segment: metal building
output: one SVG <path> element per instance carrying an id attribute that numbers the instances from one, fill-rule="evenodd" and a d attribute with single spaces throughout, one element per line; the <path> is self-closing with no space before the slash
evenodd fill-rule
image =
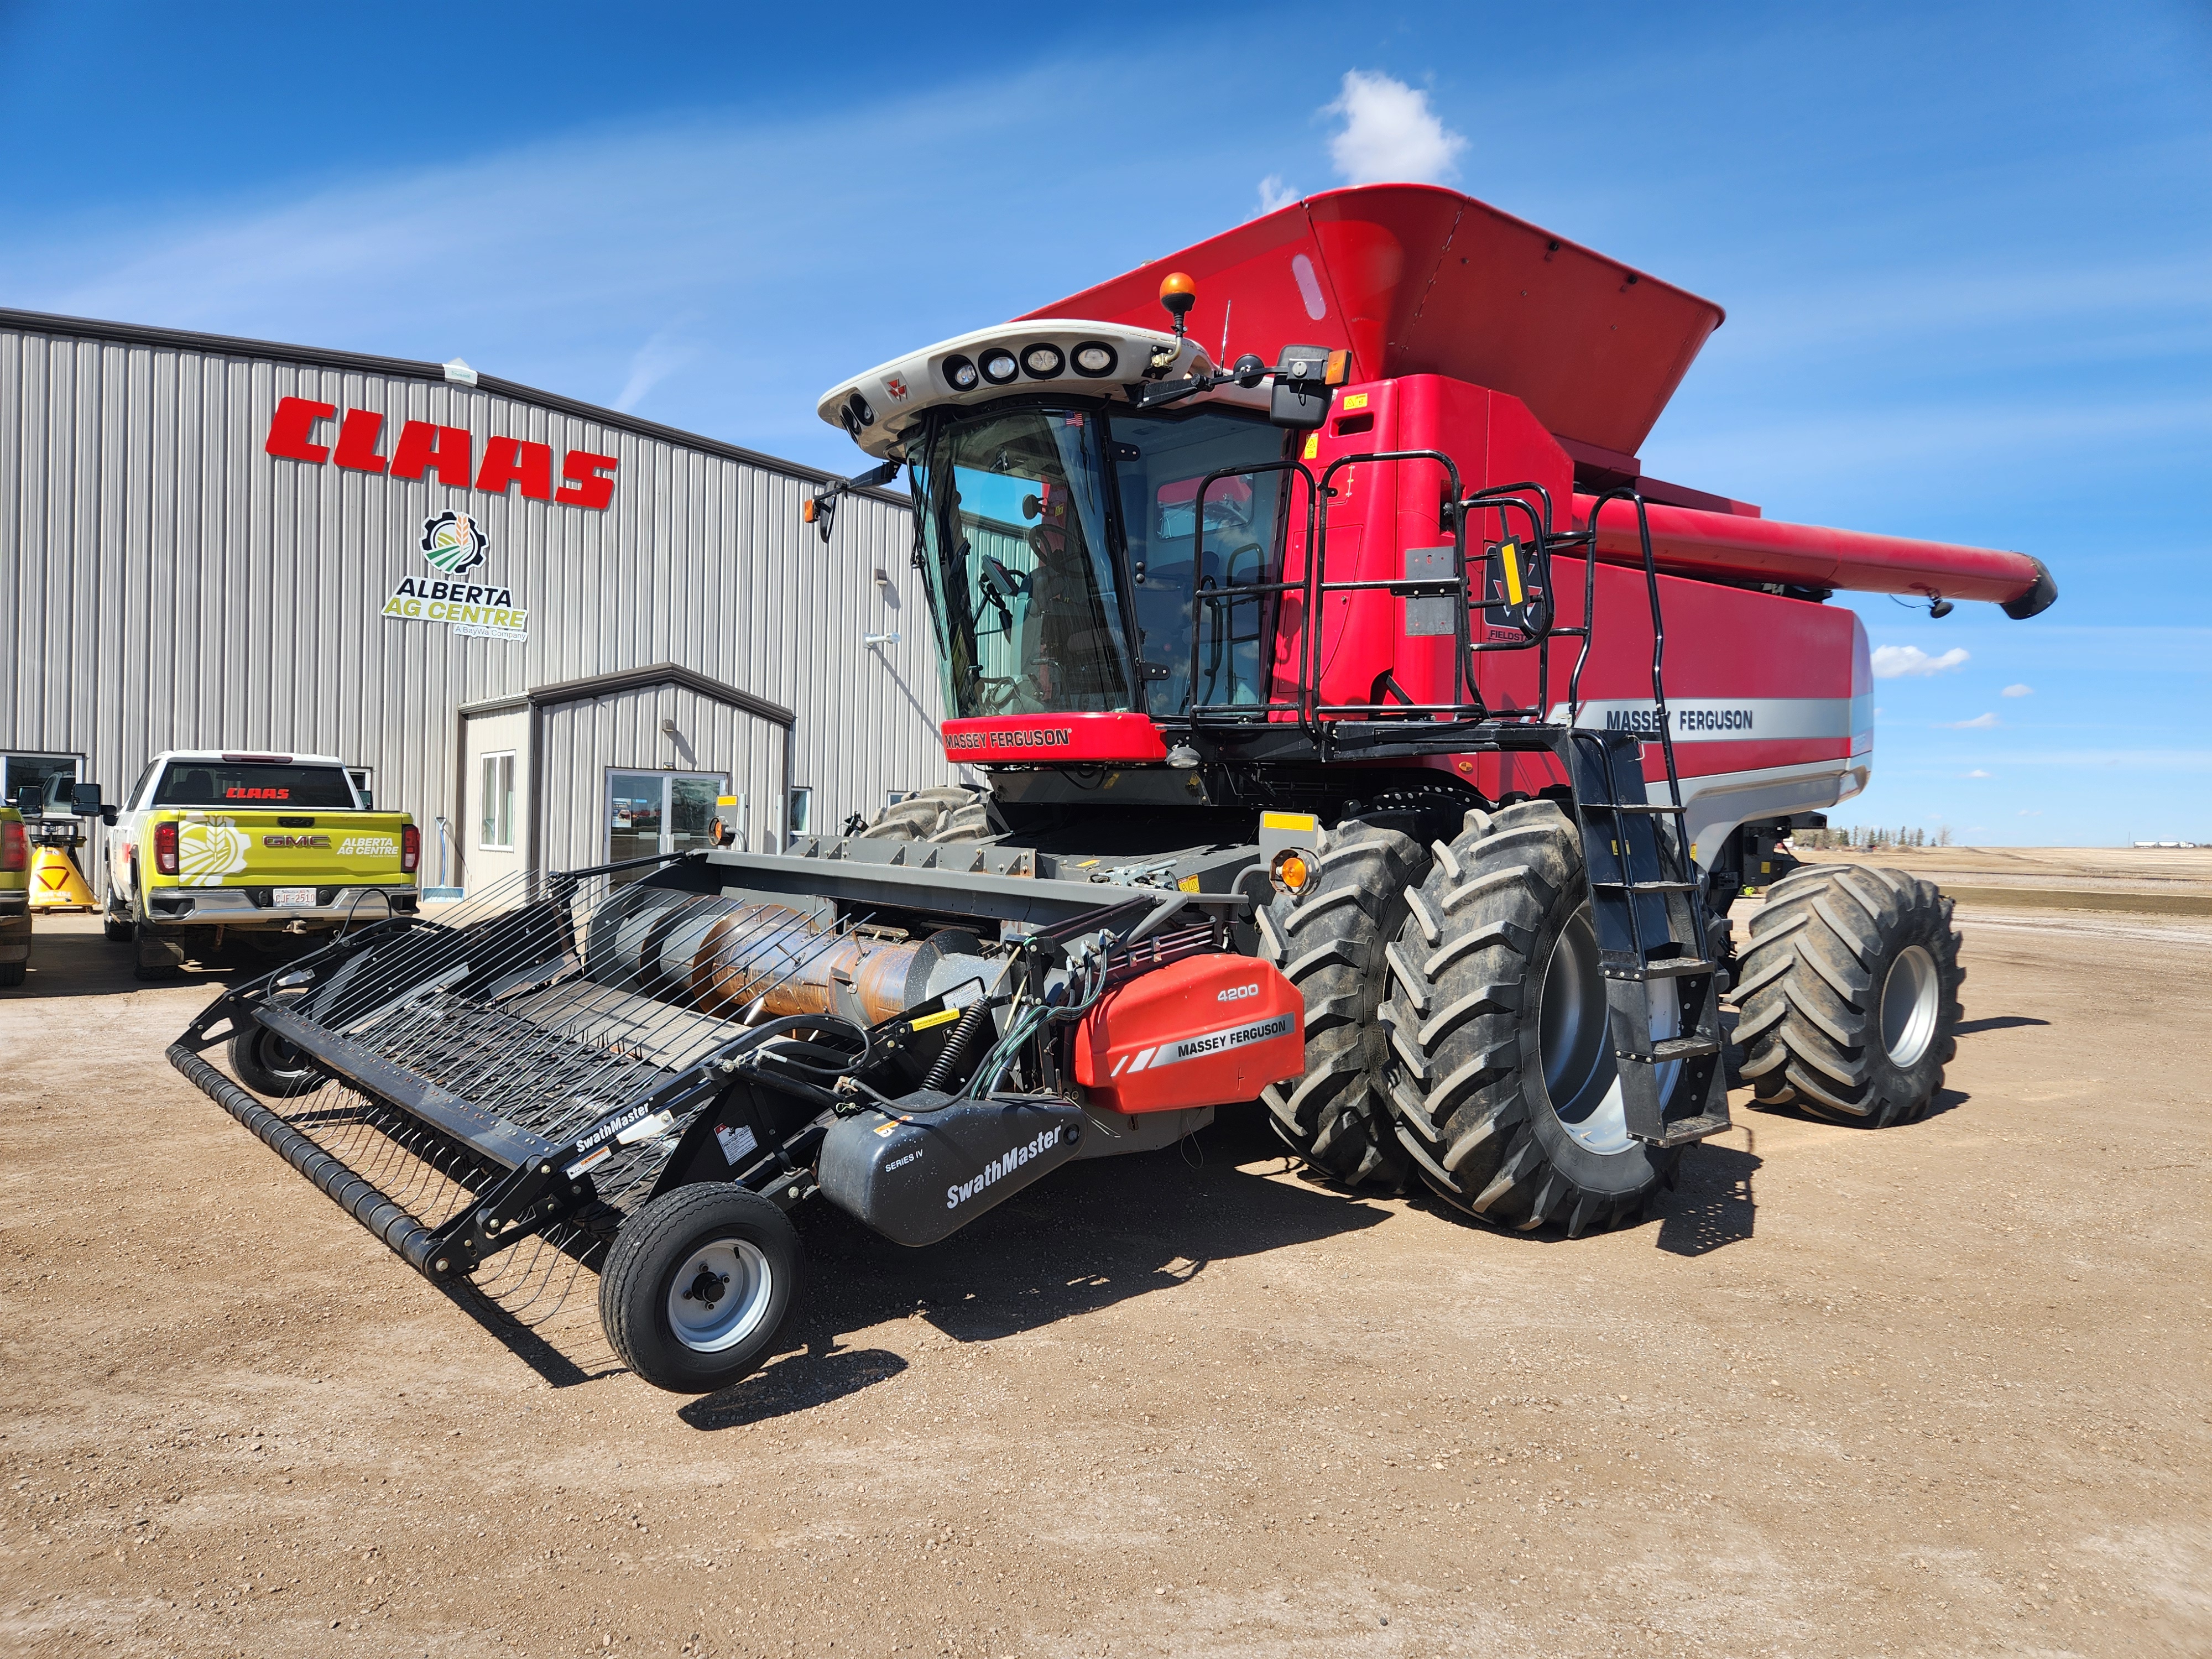
<path id="1" fill-rule="evenodd" d="M 905 791 L 951 781 L 936 733 L 939 697 L 903 495 L 866 490 L 846 498 L 827 548 L 800 520 L 801 501 L 827 475 L 753 452 L 447 365 L 0 310 L 0 585 L 12 611 L 0 692 L 0 792 L 71 767 L 118 799 L 154 753 L 170 747 L 337 753 L 367 774 L 379 806 L 411 811 L 423 829 L 426 882 L 472 886 L 531 862 L 567 867 L 693 843 L 718 811 L 753 850 L 773 850 L 787 830 L 823 831 Z"/>

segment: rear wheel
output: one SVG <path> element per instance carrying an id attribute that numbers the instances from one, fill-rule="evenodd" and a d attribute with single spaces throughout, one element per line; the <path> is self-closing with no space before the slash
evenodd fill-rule
<path id="1" fill-rule="evenodd" d="M 1468 812 L 1462 833 L 1437 855 L 1391 949 L 1392 994 L 1382 1011 L 1392 1048 L 1386 1093 L 1395 1134 L 1427 1184 L 1453 1205 L 1488 1222 L 1528 1231 L 1556 1220 L 1573 1237 L 1638 1216 L 1679 1156 L 1654 1149 L 1628 1133 L 1578 839 L 1573 824 L 1553 801 L 1530 800 L 1491 813 Z M 1669 994 L 1655 1000 L 1654 1037 L 1679 1036 L 1676 1000 Z M 1662 1103 L 1683 1083 L 1678 1061 L 1660 1070 Z"/>
<path id="2" fill-rule="evenodd" d="M 143 921 L 133 926 L 134 978 L 140 982 L 158 982 L 177 978 L 181 968 L 180 951 L 153 933 Z"/>
<path id="3" fill-rule="evenodd" d="M 860 833 L 862 838 L 916 841 L 973 840 L 998 831 L 988 828 L 988 811 L 985 799 L 974 791 L 957 785 L 918 791 L 888 807 Z"/>
<path id="4" fill-rule="evenodd" d="M 232 1072 L 244 1085 L 265 1097 L 285 1098 L 311 1093 L 329 1081 L 327 1075 L 317 1069 L 302 1052 L 276 1033 L 251 1022 L 230 1040 L 228 1053 Z"/>
<path id="5" fill-rule="evenodd" d="M 600 1279 L 602 1325 L 615 1352 L 643 1381 L 673 1393 L 707 1393 L 736 1382 L 765 1360 L 793 1303 L 799 1274 L 799 1245 L 788 1218 L 770 1200 L 734 1184 L 707 1183 L 681 1187 L 644 1205 L 620 1228 Z"/>
<path id="6" fill-rule="evenodd" d="M 1952 903 L 1932 883 L 1893 870 L 1859 866 L 1804 866 L 1775 885 L 1751 926 L 1752 938 L 1742 961 L 1736 1039 L 1747 1055 L 1741 1069 L 1762 1106 L 1800 1105 L 1824 1116 L 1882 1127 L 1923 1115 L 1943 1084 L 1943 1067 L 1954 1055 L 1963 969 L 1958 962 L 1960 937 L 1952 924 Z"/>
<path id="7" fill-rule="evenodd" d="M 1385 949 L 1406 918 L 1408 890 L 1427 869 L 1427 854 L 1407 835 L 1347 819 L 1332 832 L 1305 890 L 1278 900 L 1260 915 L 1261 955 L 1299 988 L 1305 1004 L 1306 1072 L 1295 1083 L 1270 1085 L 1262 1094 L 1277 1133 L 1314 1168 L 1353 1185 L 1370 1181 L 1395 1188 L 1406 1178 L 1407 1159 L 1389 1131 L 1379 1094 L 1388 1036 L 1376 1018 L 1386 985 Z"/>

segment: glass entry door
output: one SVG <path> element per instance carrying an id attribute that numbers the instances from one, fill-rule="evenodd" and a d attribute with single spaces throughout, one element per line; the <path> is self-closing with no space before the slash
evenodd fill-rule
<path id="1" fill-rule="evenodd" d="M 665 772 L 609 772 L 606 778 L 607 860 L 611 862 L 708 848 L 713 845 L 710 832 L 718 799 L 726 788 L 726 774 Z M 617 883 L 638 879 L 652 872 L 648 866 L 616 873 L 612 879 Z"/>

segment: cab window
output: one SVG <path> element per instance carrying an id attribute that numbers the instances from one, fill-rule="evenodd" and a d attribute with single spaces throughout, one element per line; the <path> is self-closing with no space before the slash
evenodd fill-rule
<path id="1" fill-rule="evenodd" d="M 169 763 L 150 802 L 155 807 L 187 807 L 239 810 L 352 810 L 356 799 L 343 768 L 267 763 L 243 763 L 185 758 Z"/>

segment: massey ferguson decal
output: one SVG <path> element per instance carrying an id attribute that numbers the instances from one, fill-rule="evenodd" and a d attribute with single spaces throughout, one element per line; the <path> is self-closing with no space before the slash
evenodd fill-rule
<path id="1" fill-rule="evenodd" d="M 433 473 L 441 483 L 502 495 L 518 485 L 523 497 L 598 510 L 607 507 L 613 490 L 617 459 L 580 450 L 568 450 L 562 459 L 560 487 L 555 487 L 551 447 L 500 435 L 486 439 L 480 467 L 474 465 L 474 436 L 465 428 L 410 419 L 402 425 L 388 457 L 379 447 L 386 416 L 371 410 L 349 410 L 339 424 L 335 447 L 317 441 L 319 426 L 337 417 L 337 406 L 295 396 L 279 400 L 264 446 L 271 456 L 318 465 L 333 461 L 340 468 L 410 480 Z"/>
<path id="2" fill-rule="evenodd" d="M 1073 734 L 1069 728 L 1020 728 L 981 731 L 971 730 L 946 732 L 944 741 L 947 750 L 1008 751 L 1028 749 L 1066 749 L 1072 744 Z"/>

